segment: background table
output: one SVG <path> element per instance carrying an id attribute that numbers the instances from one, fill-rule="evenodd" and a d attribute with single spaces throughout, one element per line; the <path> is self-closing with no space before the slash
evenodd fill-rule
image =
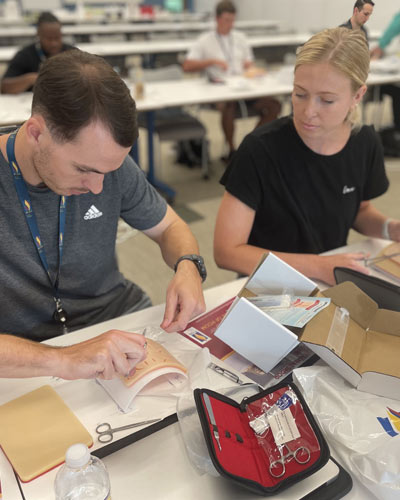
<path id="1" fill-rule="evenodd" d="M 125 35 L 128 39 L 133 35 L 140 35 L 148 38 L 155 34 L 166 33 L 173 33 L 179 36 L 186 36 L 189 34 L 198 34 L 215 28 L 215 21 L 185 21 L 181 22 L 154 22 L 132 23 L 127 22 L 109 23 L 104 24 L 102 23 L 83 23 L 75 25 L 62 25 L 62 35 L 73 36 L 82 41 L 90 41 L 90 36 L 95 35 L 111 35 L 120 34 Z M 35 38 L 37 30 L 35 26 L 11 26 L 7 23 L 9 25 L 1 27 L 0 40 L 5 39 L 9 40 L 25 38 L 29 41 Z M 254 30 L 261 31 L 278 31 L 280 23 L 278 21 L 262 20 L 236 21 L 235 25 L 235 29 L 249 31 Z"/>
<path id="2" fill-rule="evenodd" d="M 277 70 L 269 72 L 263 77 L 252 79 L 247 79 L 240 77 L 233 77 L 225 84 L 212 84 L 203 78 L 186 78 L 182 80 L 145 83 L 145 97 L 136 101 L 138 112 L 147 112 L 148 168 L 148 179 L 154 186 L 165 192 L 169 200 L 173 201 L 175 193 L 168 185 L 158 180 L 155 172 L 154 149 L 154 123 L 156 110 L 178 106 L 197 105 L 228 101 L 237 101 L 257 98 L 265 96 L 286 96 L 292 94 L 293 66 L 283 66 Z M 30 116 L 30 106 L 32 95 L 29 93 L 16 95 L 0 95 L 0 125 L 20 124 Z M 378 74 L 369 74 L 368 84 L 376 88 L 375 96 L 378 96 L 378 86 L 387 83 L 400 82 L 400 70 L 398 73 Z M 135 160 L 140 164 L 138 157 L 136 155 Z"/>
<path id="3" fill-rule="evenodd" d="M 183 80 L 146 83 L 144 98 L 136 101 L 138 112 L 147 112 L 147 133 L 148 166 L 147 173 L 149 181 L 156 187 L 165 193 L 170 203 L 174 199 L 175 191 L 166 184 L 158 179 L 155 172 L 154 149 L 154 131 L 155 111 L 177 106 L 197 105 L 228 101 L 237 101 L 257 98 L 265 96 L 286 96 L 292 94 L 293 66 L 283 66 L 277 70 L 269 72 L 263 77 L 252 79 L 247 79 L 240 77 L 233 77 L 225 84 L 212 84 L 203 78 L 184 78 Z M 30 116 L 30 106 L 32 95 L 29 93 L 17 95 L 0 95 L 0 125 L 5 125 L 21 123 Z M 400 70 L 398 73 L 378 74 L 369 74 L 368 84 L 375 87 L 374 95 L 378 98 L 378 86 L 387 83 L 400 82 Z M 135 160 L 140 164 L 136 148 Z"/>
<path id="4" fill-rule="evenodd" d="M 105 57 L 154 54 L 187 52 L 196 39 L 192 38 L 176 38 L 172 39 L 137 40 L 114 42 L 107 41 L 95 43 L 77 43 L 76 47 L 82 50 Z M 311 33 L 300 33 L 296 34 L 282 34 L 255 36 L 248 37 L 249 45 L 253 48 L 296 46 L 303 44 L 310 38 Z M 0 47 L 0 62 L 8 62 L 21 47 L 13 45 Z"/>

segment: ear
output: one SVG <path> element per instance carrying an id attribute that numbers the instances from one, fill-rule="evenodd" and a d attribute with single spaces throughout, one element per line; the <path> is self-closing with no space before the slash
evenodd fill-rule
<path id="1" fill-rule="evenodd" d="M 32 115 L 25 124 L 25 128 L 27 140 L 31 143 L 31 145 L 37 146 L 41 140 L 44 134 L 47 130 L 46 123 L 41 115 Z"/>
<path id="2" fill-rule="evenodd" d="M 357 90 L 354 96 L 354 105 L 357 105 L 362 99 L 367 89 L 367 85 L 364 84 Z"/>

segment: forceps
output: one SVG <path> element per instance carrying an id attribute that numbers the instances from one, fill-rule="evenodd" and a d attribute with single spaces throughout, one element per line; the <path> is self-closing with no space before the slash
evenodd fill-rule
<path id="1" fill-rule="evenodd" d="M 285 444 L 281 450 L 281 458 L 270 463 L 269 470 L 270 474 L 275 478 L 279 478 L 283 476 L 286 472 L 286 468 L 285 464 L 293 458 L 298 464 L 302 465 L 308 463 L 310 460 L 311 455 L 309 449 L 303 446 L 298 447 L 297 449 L 293 451 Z M 277 468 L 277 473 L 273 471 Z"/>
<path id="2" fill-rule="evenodd" d="M 376 263 L 395 257 L 400 256 L 400 252 L 396 252 L 391 254 L 378 257 L 368 258 L 364 258 L 364 265 L 367 267 Z"/>
<path id="3" fill-rule="evenodd" d="M 116 432 L 131 428 L 142 426 L 163 420 L 160 418 L 155 419 L 138 422 L 131 424 L 115 428 L 111 428 L 111 425 L 108 423 L 103 423 L 99 424 L 96 428 L 96 432 L 98 435 L 98 441 L 102 443 L 107 443 L 113 440 L 113 434 Z"/>

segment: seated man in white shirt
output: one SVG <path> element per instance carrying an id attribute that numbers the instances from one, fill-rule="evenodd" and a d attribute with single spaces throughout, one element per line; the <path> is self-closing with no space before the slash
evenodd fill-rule
<path id="1" fill-rule="evenodd" d="M 183 69 L 188 72 L 205 71 L 211 82 L 222 82 L 228 76 L 244 74 L 249 77 L 259 75 L 261 70 L 254 65 L 254 57 L 251 49 L 244 34 L 232 29 L 235 21 L 236 9 L 233 3 L 229 0 L 223 0 L 216 5 L 216 29 L 200 36 L 189 51 L 183 64 Z M 220 103 L 216 106 L 221 112 L 222 126 L 226 141 L 229 147 L 229 160 L 235 150 L 233 137 L 234 133 L 234 120 L 236 115 L 237 103 L 231 101 Z M 280 102 L 274 98 L 265 97 L 246 102 L 261 116 L 256 126 L 272 121 L 278 117 L 281 107 Z"/>

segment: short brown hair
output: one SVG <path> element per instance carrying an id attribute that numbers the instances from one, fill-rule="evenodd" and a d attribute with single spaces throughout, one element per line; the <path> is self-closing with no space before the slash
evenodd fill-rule
<path id="1" fill-rule="evenodd" d="M 360 10 L 362 9 L 364 5 L 368 4 L 372 6 L 372 7 L 376 4 L 371 0 L 356 0 L 355 5 L 354 3 L 353 11 L 356 7 L 359 11 Z"/>
<path id="2" fill-rule="evenodd" d="M 43 11 L 39 16 L 37 20 L 37 28 L 39 28 L 42 24 L 47 23 L 56 23 L 61 24 L 58 18 L 50 12 L 48 11 Z"/>
<path id="3" fill-rule="evenodd" d="M 216 6 L 216 17 L 220 17 L 223 13 L 228 12 L 226 13 L 236 14 L 236 8 L 232 1 L 228 0 L 221 0 Z"/>
<path id="4" fill-rule="evenodd" d="M 47 59 L 41 66 L 34 88 L 32 107 L 32 114 L 38 113 L 42 115 L 54 139 L 60 142 L 66 142 L 73 141 L 79 132 L 92 122 L 99 121 L 108 128 L 116 143 L 124 147 L 132 146 L 138 136 L 136 107 L 128 88 L 121 78 L 103 58 L 73 48 Z"/>

